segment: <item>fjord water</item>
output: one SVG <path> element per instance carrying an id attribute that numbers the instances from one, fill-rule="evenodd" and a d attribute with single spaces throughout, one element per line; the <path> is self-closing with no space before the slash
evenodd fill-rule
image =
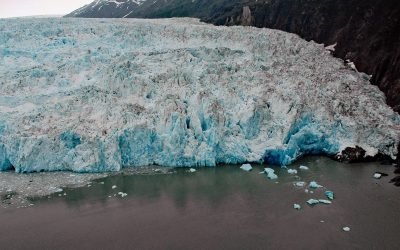
<path id="1" fill-rule="evenodd" d="M 400 241 L 398 237 L 400 208 L 399 189 L 388 183 L 391 176 L 377 180 L 372 178 L 375 171 L 382 171 L 392 175 L 393 167 L 381 165 L 377 163 L 342 164 L 323 157 L 307 157 L 290 166 L 299 170 L 297 176 L 288 174 L 285 169 L 276 168 L 278 180 L 268 180 L 264 174 L 258 174 L 266 166 L 255 166 L 252 172 L 245 172 L 237 166 L 222 166 L 214 168 L 203 168 L 194 173 L 190 173 L 185 169 L 177 169 L 176 173 L 148 175 L 128 175 L 123 173 L 95 181 L 89 186 L 72 189 L 64 189 L 66 196 L 55 195 L 34 200 L 34 207 L 22 209 L 0 209 L 1 228 L 0 243 L 2 249 L 208 249 L 396 249 Z M 323 198 L 326 190 L 333 190 L 336 196 L 331 205 L 318 205 L 311 207 L 304 203 L 311 198 Z M 294 181 L 316 181 L 325 187 L 314 190 L 306 187 L 294 187 Z M 294 203 L 300 204 L 303 208 L 298 211 L 293 208 Z M 298 169 L 301 164 L 311 168 L 307 171 Z M 117 192 L 124 192 L 128 194 L 124 199 Z M 345 232 L 341 229 L 346 226 L 350 227 L 350 232 Z M 315 193 L 306 193 L 307 188 Z"/>

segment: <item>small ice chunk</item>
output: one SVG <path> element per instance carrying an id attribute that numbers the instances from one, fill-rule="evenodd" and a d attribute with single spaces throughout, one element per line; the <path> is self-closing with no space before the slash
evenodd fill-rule
<path id="1" fill-rule="evenodd" d="M 289 169 L 286 171 L 290 174 L 297 174 L 297 170 L 293 169 Z"/>
<path id="2" fill-rule="evenodd" d="M 315 181 L 311 181 L 309 185 L 310 188 L 320 188 L 324 186 L 320 185 Z"/>
<path id="3" fill-rule="evenodd" d="M 104 185 L 106 183 L 102 182 L 99 182 L 99 184 Z"/>
<path id="4" fill-rule="evenodd" d="M 305 192 L 308 193 L 310 191 L 307 189 L 305 189 Z"/>
<path id="5" fill-rule="evenodd" d="M 310 205 L 314 205 L 319 203 L 319 200 L 315 199 L 310 199 L 306 202 Z"/>
<path id="6" fill-rule="evenodd" d="M 245 171 L 251 171 L 252 170 L 252 166 L 249 164 L 243 164 L 240 168 Z"/>
<path id="7" fill-rule="evenodd" d="M 332 202 L 328 200 L 322 199 L 317 200 L 320 202 L 318 203 L 327 204 L 331 204 Z"/>
<path id="8" fill-rule="evenodd" d="M 336 51 L 335 50 L 335 46 L 336 48 L 337 43 L 330 45 L 325 47 L 326 50 L 332 52 Z"/>
<path id="9" fill-rule="evenodd" d="M 301 209 L 301 206 L 299 204 L 295 204 L 293 205 L 294 209 L 299 210 Z"/>
<path id="10" fill-rule="evenodd" d="M 342 227 L 343 231 L 348 232 L 350 231 L 350 228 L 348 227 L 343 227 L 343 229 Z"/>
<path id="11" fill-rule="evenodd" d="M 196 169 L 192 168 L 191 169 L 190 167 L 189 172 L 192 173 L 196 172 Z"/>
<path id="12" fill-rule="evenodd" d="M 116 189 L 117 187 L 118 186 L 114 185 L 113 184 L 112 189 Z"/>
<path id="13" fill-rule="evenodd" d="M 304 187 L 306 183 L 304 182 L 297 182 L 296 181 L 295 186 L 300 187 Z"/>
<path id="14" fill-rule="evenodd" d="M 299 167 L 299 169 L 304 170 L 308 170 L 310 169 L 306 166 L 302 165 Z"/>
<path id="15" fill-rule="evenodd" d="M 279 177 L 273 172 L 275 171 L 271 168 L 265 168 L 264 171 L 265 169 L 265 173 L 266 173 L 268 178 L 272 180 L 272 179 L 276 179 Z"/>
<path id="16" fill-rule="evenodd" d="M 119 194 L 122 198 L 128 195 L 126 194 L 128 193 L 119 192 L 118 191 L 118 196 Z"/>
<path id="17" fill-rule="evenodd" d="M 380 179 L 382 176 L 382 174 L 378 173 L 376 173 L 372 176 L 376 179 Z"/>
<path id="18" fill-rule="evenodd" d="M 58 192 L 63 192 L 63 189 L 59 188 L 55 191 Z"/>
<path id="19" fill-rule="evenodd" d="M 326 190 L 325 195 L 329 200 L 333 200 L 334 198 L 334 193 L 331 191 L 327 191 Z"/>

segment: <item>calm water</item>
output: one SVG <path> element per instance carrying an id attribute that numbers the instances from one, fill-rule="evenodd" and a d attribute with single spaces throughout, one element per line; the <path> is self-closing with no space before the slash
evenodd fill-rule
<path id="1" fill-rule="evenodd" d="M 176 174 L 135 176 L 122 174 L 95 181 L 89 188 L 65 189 L 66 196 L 55 195 L 50 199 L 34 200 L 35 206 L 24 209 L 0 209 L 1 230 L 0 249 L 399 249 L 400 239 L 400 189 L 388 183 L 390 176 L 379 180 L 371 178 L 375 171 L 383 171 L 391 174 L 394 167 L 375 164 L 359 164 L 345 165 L 320 157 L 308 157 L 291 166 L 296 168 L 302 163 L 310 167 L 310 171 L 299 171 L 298 177 L 287 174 L 283 169 L 277 169 L 278 180 L 271 181 L 259 173 L 265 165 L 257 167 L 251 172 L 245 172 L 237 166 L 229 166 L 202 169 L 195 173 L 189 173 L 179 168 Z M 319 205 L 311 207 L 304 203 L 310 198 L 324 198 L 325 188 L 315 190 L 313 194 L 305 192 L 304 188 L 294 187 L 293 182 L 315 180 L 326 188 L 335 192 L 336 198 L 331 205 Z M 299 203 L 303 208 L 299 211 L 293 209 L 293 203 Z M 127 197 L 113 196 L 119 192 L 129 193 Z M 351 227 L 351 232 L 343 232 L 343 226 Z M 118 188 L 112 189 L 113 184 Z"/>

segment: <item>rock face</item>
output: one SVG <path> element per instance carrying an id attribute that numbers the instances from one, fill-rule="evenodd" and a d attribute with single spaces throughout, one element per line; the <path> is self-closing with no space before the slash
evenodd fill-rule
<path id="1" fill-rule="evenodd" d="M 84 172 L 116 171 L 124 167 L 156 164 L 166 166 L 213 166 L 224 163 L 266 162 L 285 166 L 304 154 L 334 155 L 349 147 L 361 147 L 365 156 L 373 156 L 380 153 L 395 158 L 400 140 L 400 116 L 386 105 L 383 93 L 375 86 L 370 84 L 366 75 L 355 71 L 333 56 L 321 45 L 303 40 L 296 35 L 274 30 L 249 27 L 218 27 L 204 24 L 192 19 L 143 20 L 131 19 L 8 19 L 0 20 L 0 75 L 0 170 L 14 169 L 18 172 L 65 170 Z"/>
<path id="2" fill-rule="evenodd" d="M 385 94 L 387 98 L 387 103 L 396 111 L 400 113 L 400 1 L 396 0 L 270 0 L 195 0 L 155 0 L 145 1 L 138 6 L 132 2 L 129 14 L 110 15 L 111 11 L 106 13 L 88 14 L 84 12 L 79 12 L 72 15 L 79 17 L 129 17 L 150 18 L 173 17 L 198 17 L 204 21 L 219 25 L 252 25 L 258 27 L 266 27 L 295 33 L 308 40 L 312 40 L 329 45 L 336 44 L 334 55 L 341 58 L 355 63 L 357 70 L 372 75 L 372 83 L 378 86 Z"/>
<path id="3" fill-rule="evenodd" d="M 309 0 L 297 0 L 293 1 L 281 0 L 272 0 L 265 3 L 261 1 L 250 1 L 248 5 L 252 13 L 253 25 L 257 27 L 269 27 L 295 33 L 308 40 L 313 40 L 327 45 L 336 44 L 334 54 L 336 56 L 354 62 L 358 70 L 372 75 L 372 83 L 377 85 L 387 95 L 387 102 L 395 111 L 400 112 L 400 8 L 400 1 L 392 0 L 377 1 L 373 0 L 325 0 L 321 1 Z M 229 18 L 217 18 L 217 24 L 239 24 L 234 14 Z M 238 10 L 236 15 L 242 15 Z"/>

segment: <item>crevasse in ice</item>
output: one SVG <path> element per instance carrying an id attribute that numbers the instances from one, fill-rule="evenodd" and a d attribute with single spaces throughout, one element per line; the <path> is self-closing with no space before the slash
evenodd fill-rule
<path id="1" fill-rule="evenodd" d="M 275 30 L 246 27 L 219 27 L 203 24 L 193 19 L 169 19 L 163 20 L 55 19 L 2 19 L 0 23 L 0 171 L 14 168 L 18 172 L 68 170 L 83 172 L 117 171 L 123 167 L 156 164 L 166 166 L 213 166 L 224 163 L 235 164 L 250 162 L 265 162 L 285 166 L 305 154 L 336 154 L 348 146 L 361 146 L 370 156 L 380 152 L 394 157 L 399 139 L 400 118 L 385 103 L 384 95 L 374 86 L 370 84 L 366 75 L 353 71 L 340 60 L 329 55 L 322 45 L 302 40 L 298 36 Z"/>

